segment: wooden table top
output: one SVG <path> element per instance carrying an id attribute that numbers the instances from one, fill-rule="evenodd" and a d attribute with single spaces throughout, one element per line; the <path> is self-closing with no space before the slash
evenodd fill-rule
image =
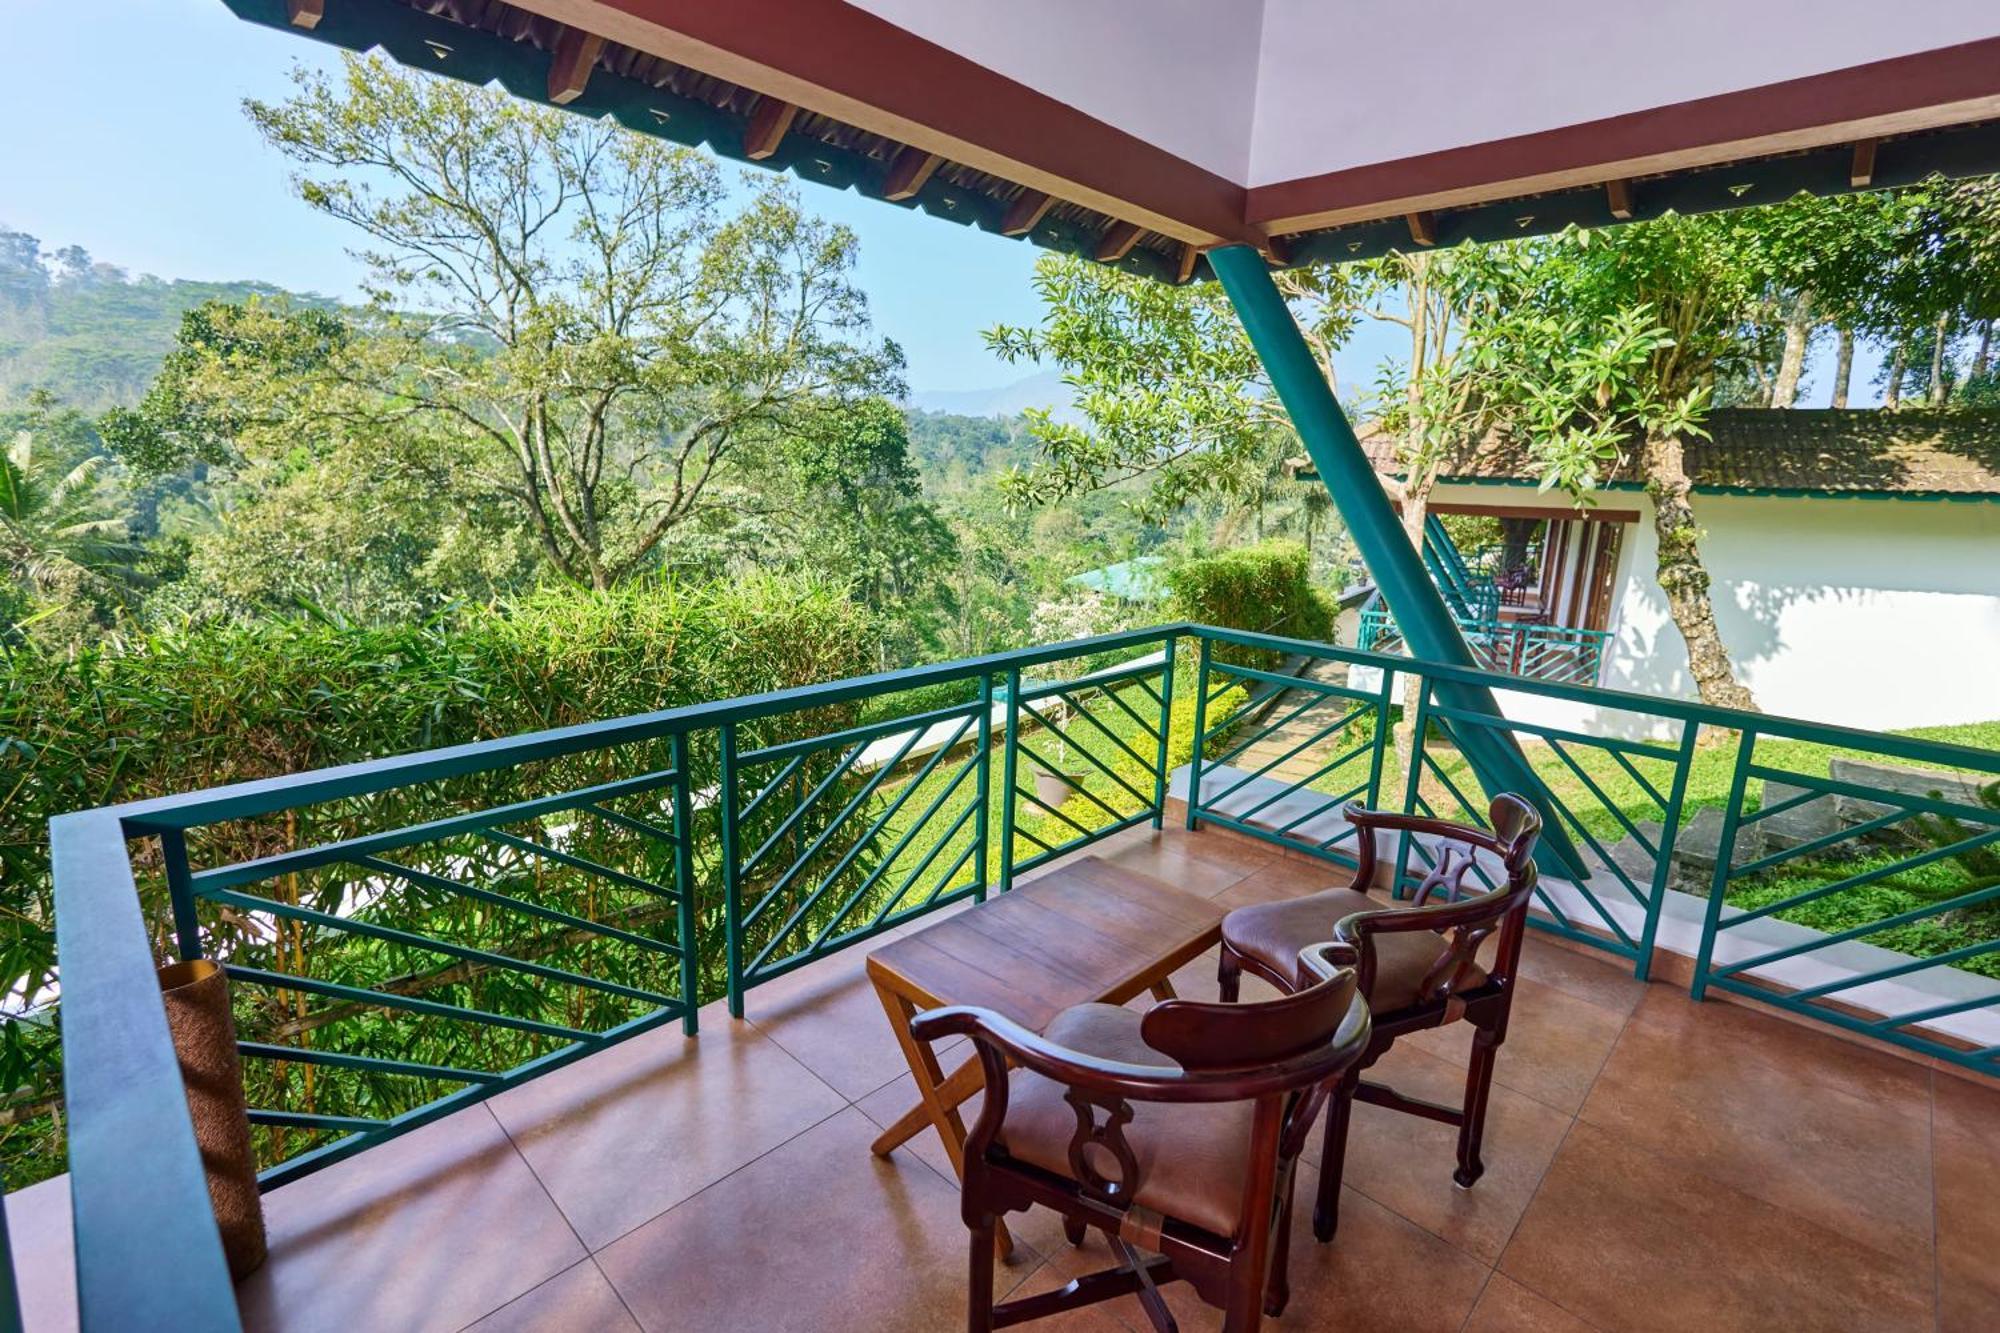
<path id="1" fill-rule="evenodd" d="M 1064 1008 L 1092 1001 L 1121 1003 L 1205 952 L 1217 941 L 1224 908 L 1160 881 L 1089 857 L 1070 860 L 1039 878 L 871 952 L 867 964 L 871 978 L 923 1008 L 952 1004 L 983 1005 L 1039 1032 Z"/>

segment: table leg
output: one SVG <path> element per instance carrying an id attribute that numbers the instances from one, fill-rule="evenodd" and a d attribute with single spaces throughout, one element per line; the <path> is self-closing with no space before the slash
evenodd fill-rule
<path id="1" fill-rule="evenodd" d="M 910 1030 L 910 1023 L 917 1013 L 916 1007 L 906 998 L 877 984 L 876 992 L 916 1083 L 926 1118 L 936 1128 L 956 1175 L 962 1180 L 964 1145 L 968 1133 L 956 1107 L 964 1098 L 948 1103 L 944 1095 L 947 1080 L 929 1044 L 915 1039 Z M 1000 1258 L 1011 1256 L 1013 1246 L 1010 1232 L 1002 1221 L 996 1223 L 995 1236 Z"/>
<path id="2" fill-rule="evenodd" d="M 870 1148 L 877 1156 L 885 1156 L 933 1124 L 929 1106 L 920 1100 L 874 1141 Z M 947 1108 L 955 1109 L 984 1087 L 983 1067 L 975 1055 L 969 1059 L 948 1077 L 939 1089 L 939 1098 Z"/>
<path id="3" fill-rule="evenodd" d="M 1170 977 L 1164 976 L 1151 983 L 1150 990 L 1155 999 L 1159 1001 L 1173 1000 L 1179 998 Z"/>

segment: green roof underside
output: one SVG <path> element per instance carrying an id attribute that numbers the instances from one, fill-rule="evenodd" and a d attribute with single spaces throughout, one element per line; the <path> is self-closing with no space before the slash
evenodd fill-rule
<path id="1" fill-rule="evenodd" d="M 286 0 L 223 0 L 242 19 L 358 52 L 378 48 L 403 64 L 473 83 L 498 85 L 514 96 L 546 105 L 551 54 L 538 44 L 547 23 L 493 0 L 471 0 L 449 7 L 465 22 L 394 0 L 339 0 L 311 30 L 291 26 Z M 1851 193 L 1852 148 L 1844 144 L 1787 155 L 1631 180 L 1633 219 L 1712 211 L 1777 202 L 1801 192 L 1823 195 Z M 752 92 L 697 75 L 706 96 L 690 96 L 600 67 L 566 111 L 614 120 L 629 129 L 745 162 L 744 135 Z M 1559 232 L 1568 226 L 1615 226 L 1604 189 L 1596 184 L 1520 198 L 1433 211 L 1438 246 Z M 811 117 L 812 124 L 789 134 L 760 165 L 881 199 L 897 146 L 824 117 Z M 2000 173 L 2000 121 L 1882 139 L 1871 189 L 1903 187 L 1936 175 L 1964 177 Z M 1021 186 L 951 164 L 908 200 L 883 201 L 996 234 Z M 1284 264 L 1355 261 L 1411 247 L 1408 224 L 1398 216 L 1281 237 Z M 1090 258 L 1117 218 L 1065 203 L 1024 236 L 1038 246 Z M 1149 232 L 1116 265 L 1167 282 L 1177 279 L 1179 242 Z M 1209 275 L 1205 258 L 1195 275 Z"/>

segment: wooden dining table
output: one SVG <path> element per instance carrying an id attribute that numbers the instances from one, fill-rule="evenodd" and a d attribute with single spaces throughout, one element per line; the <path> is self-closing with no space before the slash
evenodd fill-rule
<path id="1" fill-rule="evenodd" d="M 1033 880 L 875 950 L 867 957 L 867 971 L 916 1083 L 920 1101 L 875 1140 L 872 1151 L 883 1157 L 929 1126 L 938 1132 L 955 1171 L 962 1176 L 967 1129 L 957 1108 L 983 1086 L 980 1062 L 972 1056 L 947 1076 L 932 1046 L 911 1036 L 910 1021 L 919 1012 L 949 1004 L 987 1007 L 1039 1033 L 1066 1007 L 1093 1002 L 1121 1004 L 1147 992 L 1159 999 L 1173 998 L 1170 975 L 1217 944 L 1224 909 L 1206 899 L 1092 856 L 1064 861 Z M 1000 1232 L 1003 1253 L 1012 1243 Z"/>

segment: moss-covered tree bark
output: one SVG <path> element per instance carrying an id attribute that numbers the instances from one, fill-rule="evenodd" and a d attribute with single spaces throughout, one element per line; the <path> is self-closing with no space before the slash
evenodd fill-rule
<path id="1" fill-rule="evenodd" d="M 1704 704 L 1750 710 L 1756 707 L 1751 691 L 1739 682 L 1716 624 L 1711 595 L 1711 580 L 1699 552 L 1699 528 L 1691 502 L 1691 481 L 1686 471 L 1682 441 L 1674 435 L 1649 439 L 1643 449 L 1647 492 L 1653 502 L 1658 553 L 1656 578 L 1667 600 L 1672 618 L 1687 647 L 1691 674 Z"/>

